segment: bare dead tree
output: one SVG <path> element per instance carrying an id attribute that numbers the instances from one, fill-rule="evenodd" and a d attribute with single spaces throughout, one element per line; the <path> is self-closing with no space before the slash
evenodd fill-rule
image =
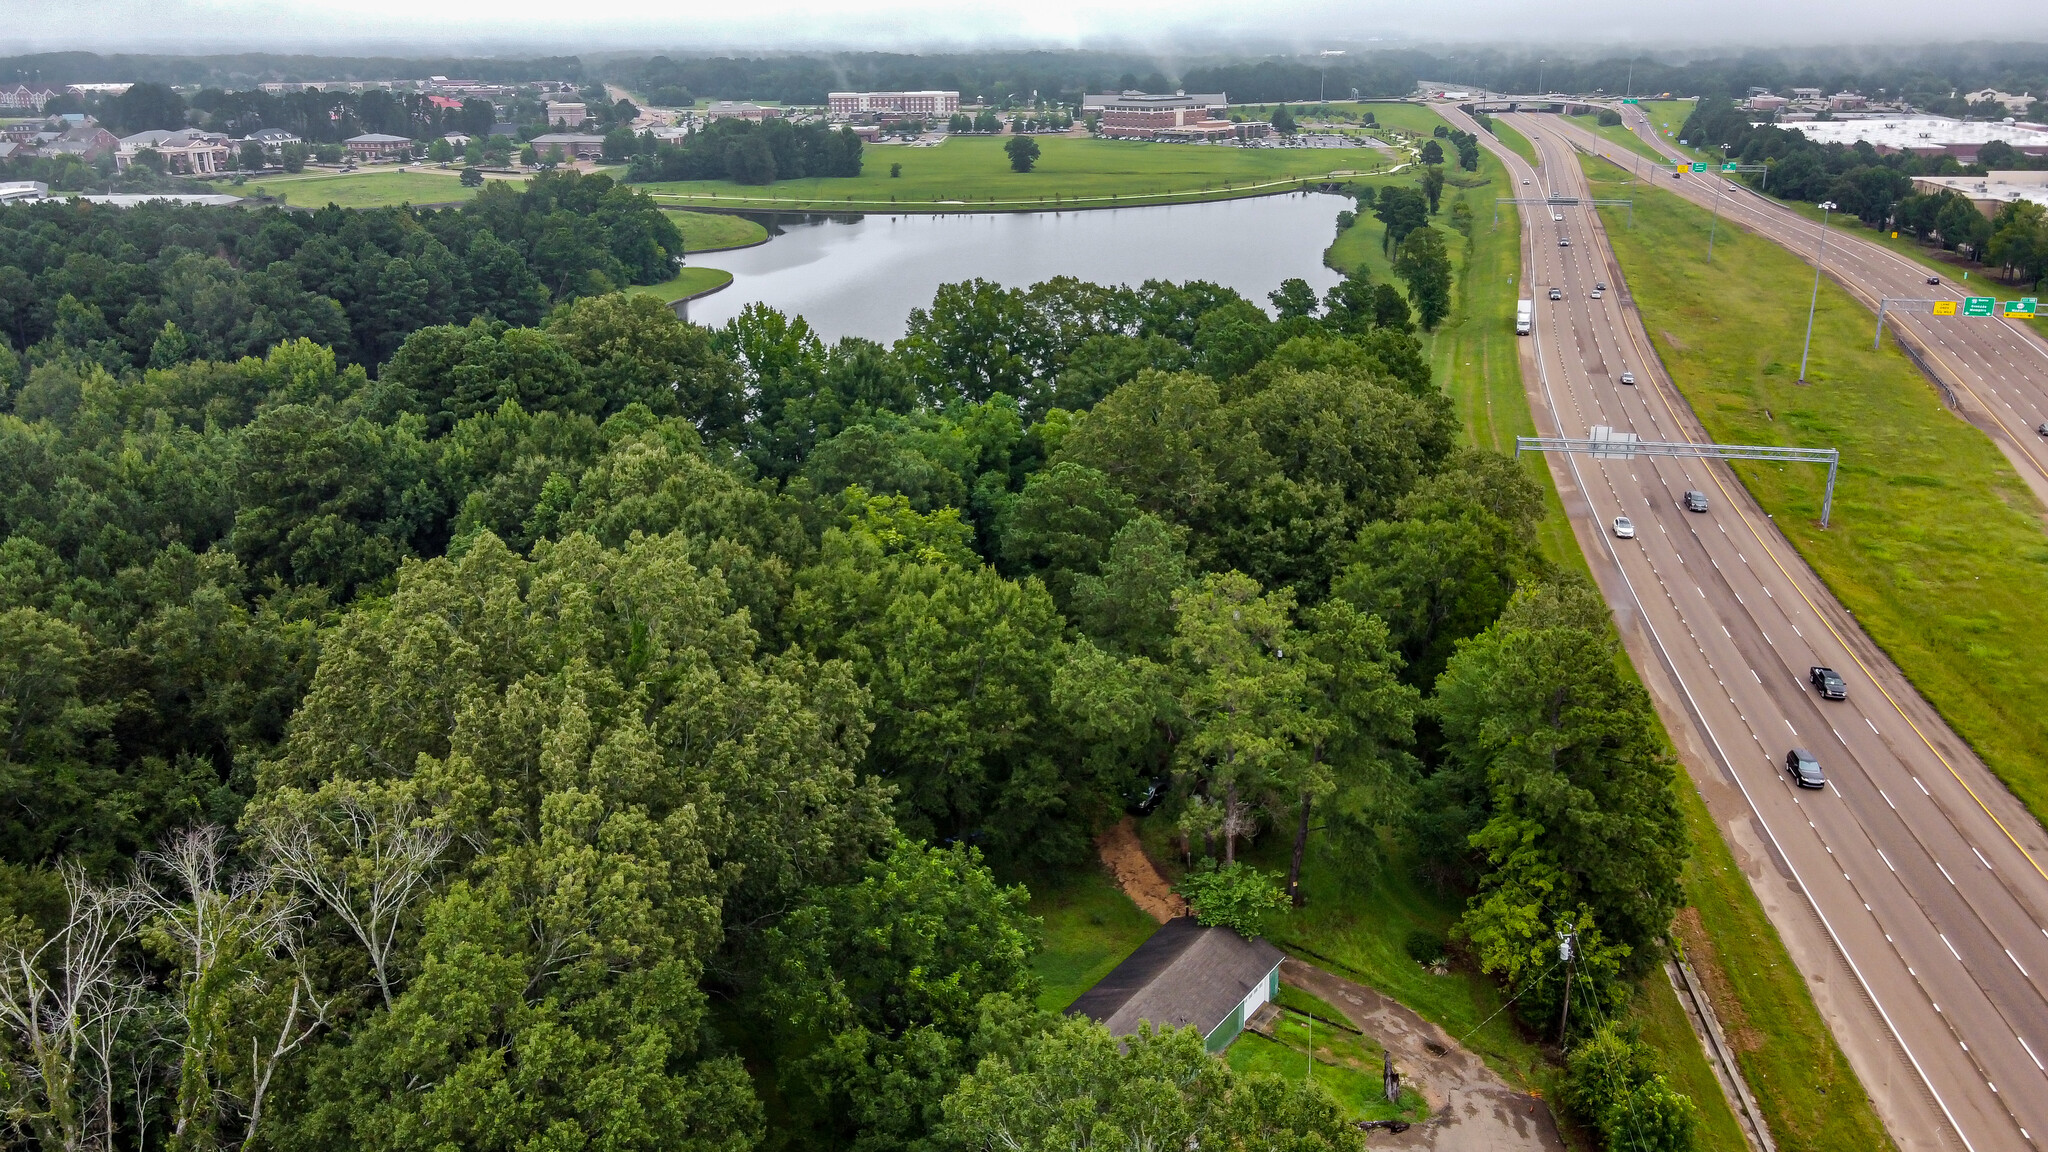
<path id="1" fill-rule="evenodd" d="M 8 1120 L 26 1127 L 41 1147 L 69 1152 L 95 1152 L 113 1145 L 112 1049 L 124 1023 L 141 1005 L 141 985 L 121 963 L 120 950 L 136 934 L 140 908 L 127 890 L 96 886 L 74 865 L 61 868 L 67 899 L 66 923 L 46 938 L 36 939 L 24 925 L 0 926 L 0 1022 L 14 1038 L 13 1052 L 2 1055 Z"/>
<path id="2" fill-rule="evenodd" d="M 225 1014 L 217 1010 L 233 996 L 268 991 L 266 970 L 280 954 L 294 953 L 303 908 L 296 894 L 275 892 L 262 872 L 224 877 L 225 835 L 218 826 L 201 825 L 175 835 L 161 851 L 144 857 L 145 864 L 165 875 L 164 883 L 149 875 L 136 885 L 139 898 L 155 915 L 155 926 L 178 947 L 182 970 L 177 1002 L 182 1025 L 172 1139 L 217 1125 L 223 1100 L 232 1098 L 215 1081 L 213 1056 L 221 1045 Z M 302 990 L 295 986 L 286 1032 L 294 1033 Z"/>
<path id="3" fill-rule="evenodd" d="M 380 993 L 388 1010 L 394 998 L 393 957 L 406 910 L 428 891 L 433 867 L 450 843 L 450 833 L 428 823 L 410 797 L 346 792 L 324 806 L 285 804 L 272 808 L 260 824 L 259 834 L 273 873 L 308 892 L 346 924 L 365 949 Z"/>

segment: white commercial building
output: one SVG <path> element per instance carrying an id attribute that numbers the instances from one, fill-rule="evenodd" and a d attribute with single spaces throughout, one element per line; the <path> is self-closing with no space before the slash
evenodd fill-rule
<path id="1" fill-rule="evenodd" d="M 1994 216 L 2002 205 L 2016 201 L 2036 203 L 2048 208 L 2048 171 L 2004 171 L 1994 170 L 1983 176 L 1922 176 L 1913 178 L 1914 189 L 1919 192 L 1954 191 L 1966 197 L 1987 216 Z"/>
<path id="2" fill-rule="evenodd" d="M 1962 121 L 1943 117 L 1917 116 L 1909 117 L 1881 117 L 1789 123 L 1780 126 L 1794 128 L 1816 143 L 1849 145 L 1865 140 L 1881 152 L 1905 151 L 1928 156 L 1953 155 L 1962 163 L 1972 163 L 1983 144 L 2000 140 L 2027 154 L 2048 154 L 2048 126 L 2027 122 Z"/>
<path id="3" fill-rule="evenodd" d="M 840 117 L 870 114 L 896 114 L 929 118 L 952 115 L 959 110 L 960 100 L 958 91 L 921 90 L 915 91 L 834 92 L 828 93 L 828 106 L 831 116 Z"/>

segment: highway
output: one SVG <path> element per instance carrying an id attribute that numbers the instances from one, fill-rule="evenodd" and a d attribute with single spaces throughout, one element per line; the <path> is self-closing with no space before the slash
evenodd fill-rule
<path id="1" fill-rule="evenodd" d="M 2048 1131 L 2048 879 L 2048 837 L 1852 622 L 1724 465 L 1696 460 L 1548 458 L 1577 535 L 1680 753 L 1888 1129 L 1903 1150 L 2027 1148 Z M 1536 300 L 1534 333 L 1523 349 L 1525 383 L 1541 433 L 1584 438 L 1596 424 L 1662 442 L 1708 439 L 1652 352 L 1595 212 L 1577 207 L 1525 208 L 1523 294 Z M 1578 162 L 1555 115 L 1502 116 L 1532 141 L 1543 161 L 1537 170 L 1481 130 L 1478 138 L 1506 163 L 1519 195 L 1588 196 Z M 1795 788 L 1782 763 L 1794 745 L 1816 752 L 1830 783 L 1820 792 Z M 1846 701 L 1821 701 L 1805 682 L 1812 664 L 1833 665 L 1849 682 Z M 1689 488 L 1709 495 L 1706 514 L 1683 511 L 1679 500 Z M 1635 539 L 1617 539 L 1608 526 L 1620 514 L 1636 521 Z M 1457 126 L 1478 131 L 1455 107 L 1436 106 Z"/>
<path id="2" fill-rule="evenodd" d="M 2048 502 L 2048 442 L 2036 432 L 2048 421 L 2048 343 L 2024 324 L 2000 317 L 1974 318 L 1887 311 L 1885 326 L 1919 354 L 1922 366 L 1948 386 L 1958 410 L 1992 438 L 2044 502 Z M 1583 150 L 1601 156 L 1709 210 L 1718 199 L 1722 218 L 1779 243 L 1811 264 L 1820 248 L 1820 224 L 1750 189 L 1745 183 L 1710 173 L 1690 173 L 1674 181 L 1669 163 L 1662 167 L 1564 117 L 1536 115 L 1536 122 L 1555 123 L 1554 133 Z M 1958 300 L 1971 293 L 2015 297 L 2020 291 L 1987 284 L 1980 290 L 1949 282 L 1947 275 L 1837 227 L 1827 229 L 1823 270 L 1871 310 L 1873 334 L 1880 298 Z M 1639 106 L 1616 106 L 1630 129 L 1664 155 L 1676 158 L 1679 151 L 1660 139 Z M 1941 275 L 1941 284 L 1926 284 L 1929 275 Z"/>

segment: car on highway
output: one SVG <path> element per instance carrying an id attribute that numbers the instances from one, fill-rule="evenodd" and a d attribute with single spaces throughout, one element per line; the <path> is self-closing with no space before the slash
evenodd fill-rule
<path id="1" fill-rule="evenodd" d="M 1553 287 L 1548 290 L 1548 298 L 1551 300 L 1562 300 L 1562 294 L 1559 288 Z"/>
<path id="2" fill-rule="evenodd" d="M 2037 435 L 2048 439 L 2048 422 L 2043 422 L 2037 429 Z"/>
<path id="3" fill-rule="evenodd" d="M 1553 212 L 1552 219 L 1555 222 L 1562 221 L 1563 217 L 1561 213 Z"/>
<path id="4" fill-rule="evenodd" d="M 1613 530 L 1616 537 L 1623 539 L 1633 539 L 1636 535 L 1634 526 L 1630 518 L 1626 516 L 1617 516 L 1613 522 Z"/>
<path id="5" fill-rule="evenodd" d="M 1698 513 L 1703 513 L 1709 510 L 1708 498 L 1704 492 L 1697 490 L 1688 490 L 1684 493 L 1683 500 L 1684 506 L 1687 510 Z"/>
<path id="6" fill-rule="evenodd" d="M 1620 374 L 1619 382 L 1624 385 L 1634 386 L 1636 381 L 1631 371 L 1625 370 Z"/>
<path id="7" fill-rule="evenodd" d="M 1560 247 L 1569 247 L 1571 243 L 1568 237 L 1561 237 L 1558 242 Z"/>
<path id="8" fill-rule="evenodd" d="M 1523 179 L 1520 183 L 1524 186 L 1530 185 L 1531 181 L 1527 179 Z"/>
<path id="9" fill-rule="evenodd" d="M 1603 290 L 1596 288 L 1589 293 L 1590 299 L 1599 300 L 1603 298 Z"/>
<path id="10" fill-rule="evenodd" d="M 1607 288 L 1607 285 L 1602 281 L 1596 281 L 1594 286 L 1595 290 L 1604 292 Z"/>
<path id="11" fill-rule="evenodd" d="M 1811 681 L 1824 699 L 1841 700 L 1846 699 L 1846 684 L 1842 677 L 1831 667 L 1823 666 L 1811 666 L 1809 675 Z"/>
<path id="12" fill-rule="evenodd" d="M 1930 275 L 1925 278 L 1925 282 L 1930 285 L 1937 285 L 1941 283 L 1940 277 L 1935 275 Z"/>
<path id="13" fill-rule="evenodd" d="M 1821 767 L 1813 754 L 1804 749 L 1796 747 L 1787 752 L 1785 760 L 1787 770 L 1800 788 L 1824 789 L 1826 783 Z"/>

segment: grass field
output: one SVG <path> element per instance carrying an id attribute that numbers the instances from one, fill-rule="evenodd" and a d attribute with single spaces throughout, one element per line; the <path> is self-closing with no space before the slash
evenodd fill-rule
<path id="1" fill-rule="evenodd" d="M 683 234 L 686 252 L 695 253 L 743 247 L 763 242 L 769 237 L 766 228 L 757 222 L 736 215 L 672 209 L 669 216 Z"/>
<path id="2" fill-rule="evenodd" d="M 630 286 L 626 291 L 635 295 L 654 295 L 666 302 L 701 295 L 730 283 L 733 278 L 731 273 L 719 269 L 699 266 L 686 266 L 679 271 L 677 276 L 659 284 Z"/>
<path id="3" fill-rule="evenodd" d="M 1126 897 L 1102 868 L 1091 863 L 1076 870 L 1055 885 L 1033 884 L 1029 911 L 1044 924 L 1041 948 L 1033 962 L 1040 981 L 1039 1007 L 1058 1012 L 1096 983 L 1157 930 L 1158 925 Z"/>
<path id="4" fill-rule="evenodd" d="M 1871 314 L 1831 281 L 1822 281 L 1808 388 L 1795 382 L 1811 267 L 1775 244 L 1722 222 L 1712 269 L 1691 254 L 1703 252 L 1708 214 L 1660 190 L 1637 198 L 1635 231 L 1609 230 L 1657 350 L 1711 435 L 1728 442 L 1839 447 L 1843 461 L 1830 531 L 1816 528 L 1825 477 L 1820 470 L 1737 465 L 1736 472 L 1833 592 L 1943 716 L 2038 817 L 2048 816 L 2048 670 L 2021 639 L 2048 631 L 2048 540 L 2038 502 L 1986 436 L 1950 413 L 1913 364 L 1893 346 L 1870 350 Z M 1613 166 L 1588 159 L 1588 170 L 1612 176 Z"/>
<path id="5" fill-rule="evenodd" d="M 1668 169 L 1669 161 L 1659 153 L 1626 125 L 1599 125 L 1597 113 L 1570 117 L 1570 122 L 1649 159 L 1657 161 Z"/>
<path id="6" fill-rule="evenodd" d="M 339 175 L 323 173 L 267 177 L 249 181 L 244 187 L 283 198 L 288 204 L 301 207 L 323 207 L 331 203 L 347 208 L 378 208 L 407 204 L 422 205 L 466 201 L 474 196 L 477 189 L 464 187 L 456 173 L 395 169 Z"/>
<path id="7" fill-rule="evenodd" d="M 724 181 L 694 181 L 635 185 L 667 203 L 735 207 L 918 211 L 977 211 L 1170 202 L 1250 195 L 1325 177 L 1333 171 L 1367 172 L 1392 166 L 1386 154 L 1374 149 L 1246 148 L 1102 140 L 1059 136 L 1037 138 L 1042 154 L 1033 173 L 1011 172 L 1000 137 L 954 137 L 935 147 L 870 147 L 864 151 L 864 171 L 859 177 L 788 180 L 761 188 Z M 901 177 L 889 176 L 893 164 L 902 164 Z"/>

